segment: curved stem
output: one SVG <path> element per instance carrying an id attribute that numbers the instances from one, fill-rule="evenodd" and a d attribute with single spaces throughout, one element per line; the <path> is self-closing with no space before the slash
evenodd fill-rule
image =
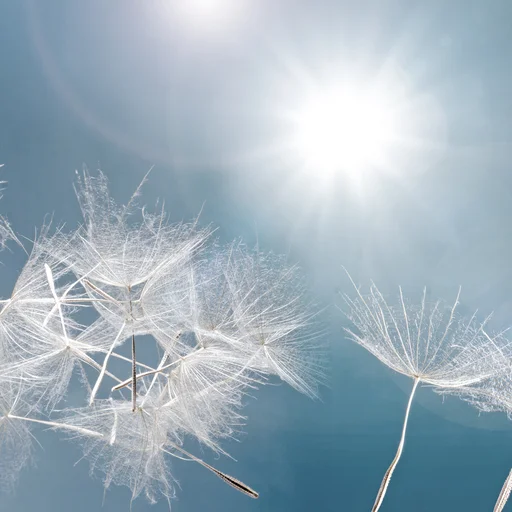
<path id="1" fill-rule="evenodd" d="M 502 512 L 509 498 L 512 488 L 512 469 L 508 475 L 504 483 L 497 500 L 494 508 L 492 512 Z"/>
<path id="2" fill-rule="evenodd" d="M 413 387 L 409 399 L 406 411 L 400 442 L 395 456 L 391 464 L 387 470 L 384 476 L 371 512 L 377 512 L 381 506 L 383 502 L 386 491 L 395 468 L 399 461 L 403 450 L 408 420 L 412 402 L 417 387 L 420 381 L 419 377 L 415 377 Z"/>

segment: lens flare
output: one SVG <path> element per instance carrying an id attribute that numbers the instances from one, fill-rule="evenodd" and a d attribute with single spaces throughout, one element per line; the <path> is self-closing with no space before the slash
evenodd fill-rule
<path id="1" fill-rule="evenodd" d="M 387 153 L 393 144 L 398 128 L 398 119 L 389 101 L 375 93 L 345 88 L 341 89 L 318 92 L 311 96 L 295 114 L 295 143 L 297 150 L 308 167 L 313 167 L 319 172 L 330 173 L 340 171 L 359 173 L 370 167 L 385 163 Z"/>

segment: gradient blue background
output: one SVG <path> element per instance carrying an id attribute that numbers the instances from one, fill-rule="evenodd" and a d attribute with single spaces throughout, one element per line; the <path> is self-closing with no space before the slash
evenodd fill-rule
<path id="1" fill-rule="evenodd" d="M 314 295 L 325 305 L 336 303 L 338 291 L 351 292 L 340 265 L 346 266 L 361 284 L 374 279 L 385 293 L 393 293 L 399 283 L 409 295 L 419 297 L 425 284 L 432 296 L 453 300 L 459 285 L 463 287 L 462 308 L 495 314 L 492 326 L 503 329 L 512 321 L 511 231 L 512 51 L 512 3 L 505 1 L 360 1 L 240 1 L 248 11 L 225 30 L 198 30 L 172 15 L 172 2 L 123 0 L 4 1 L 0 3 L 0 163 L 6 163 L 1 176 L 9 182 L 0 207 L 18 232 L 30 237 L 48 213 L 74 227 L 80 218 L 73 190 L 74 169 L 101 167 L 110 178 L 112 194 L 120 202 L 127 199 L 151 165 L 155 166 L 143 195 L 148 205 L 162 197 L 173 219 L 192 219 L 202 207 L 201 223 L 219 226 L 218 236 L 225 241 L 239 236 L 266 249 L 288 254 L 308 272 Z M 203 455 L 220 469 L 243 480 L 261 492 L 258 502 L 239 494 L 200 467 L 177 460 L 173 467 L 182 488 L 173 504 L 174 512 L 217 511 L 369 511 L 383 474 L 395 453 L 411 382 L 390 372 L 367 352 L 343 339 L 343 316 L 331 306 L 331 386 L 322 391 L 322 401 L 312 402 L 284 386 L 263 388 L 247 406 L 248 425 L 240 441 L 224 446 L 239 462 Z M 441 114 L 436 155 L 426 154 L 405 161 L 397 175 L 375 177 L 378 184 L 366 198 L 356 197 L 342 173 L 327 188 L 318 186 L 320 171 L 301 174 L 279 150 L 280 124 L 273 113 L 281 99 L 293 96 L 302 71 L 320 81 L 325 66 L 350 74 L 356 67 L 370 77 L 392 61 L 409 77 L 413 93 L 434 99 Z M 388 492 L 382 511 L 489 511 L 512 464 L 512 431 L 503 415 L 479 415 L 457 399 L 444 400 L 422 387 L 412 408 L 405 452 Z M 102 507 L 103 491 L 100 479 L 91 479 L 77 449 L 48 432 L 41 432 L 36 468 L 24 472 L 15 495 L 0 497 L 0 511 L 95 511 Z M 0 289 L 7 297 L 24 258 L 16 252 L 3 254 Z M 114 487 L 106 494 L 104 510 L 129 510 L 129 490 Z M 133 504 L 134 511 L 151 509 L 141 499 Z M 167 510 L 163 501 L 151 510 Z"/>

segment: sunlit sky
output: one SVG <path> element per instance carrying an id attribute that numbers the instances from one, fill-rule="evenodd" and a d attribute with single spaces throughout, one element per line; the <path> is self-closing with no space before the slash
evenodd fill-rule
<path id="1" fill-rule="evenodd" d="M 372 279 L 388 294 L 401 284 L 405 293 L 419 298 L 425 285 L 431 295 L 453 301 L 460 284 L 464 310 L 495 311 L 493 326 L 507 327 L 512 316 L 511 228 L 512 51 L 511 2 L 370 0 L 355 3 L 336 0 L 191 0 L 186 2 L 119 0 L 22 0 L 0 4 L 0 148 L 1 178 L 9 182 L 0 206 L 20 234 L 30 237 L 47 214 L 72 226 L 80 220 L 73 189 L 74 171 L 84 163 L 107 173 L 115 199 L 126 200 L 150 167 L 154 166 L 143 194 L 150 205 L 163 198 L 173 220 L 194 218 L 201 210 L 201 222 L 218 226 L 218 236 L 225 241 L 239 236 L 268 250 L 286 254 L 310 276 L 312 291 L 321 305 L 334 304 L 337 292 L 350 290 L 342 265 L 364 286 Z M 215 460 L 216 464 L 260 490 L 261 499 L 248 501 L 190 464 L 176 462 L 176 476 L 183 487 L 172 511 L 369 511 L 382 475 L 395 452 L 410 385 L 342 337 L 342 316 L 331 307 L 332 384 L 315 403 L 283 387 L 263 389 L 249 404 L 247 434 L 226 448 L 239 461 Z M 506 420 L 495 415 L 481 416 L 453 399 L 443 401 L 428 389 L 421 389 L 411 413 L 409 439 L 382 511 L 489 510 L 512 463 L 512 433 Z M 99 510 L 104 496 L 100 480 L 87 477 L 88 467 L 77 452 L 45 433 L 35 469 L 25 472 L 14 496 L 0 498 L 0 511 Z M 15 252 L 2 254 L 2 292 L 7 295 L 23 257 Z M 105 510 L 128 510 L 130 497 L 125 489 L 113 489 L 106 494 Z M 133 510 L 149 510 L 148 504 L 137 500 Z M 150 509 L 167 510 L 163 502 Z"/>

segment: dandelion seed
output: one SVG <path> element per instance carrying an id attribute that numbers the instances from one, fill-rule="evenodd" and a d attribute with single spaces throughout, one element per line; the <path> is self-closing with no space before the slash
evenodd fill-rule
<path id="1" fill-rule="evenodd" d="M 213 473 L 220 478 L 229 485 L 252 498 L 256 499 L 260 496 L 256 491 L 239 480 L 218 470 L 192 454 L 181 447 L 174 444 L 171 446 L 176 450 L 191 458 L 189 459 L 198 463 Z M 173 455 L 172 453 L 164 449 L 163 451 L 168 454 Z"/>
<path id="2" fill-rule="evenodd" d="M 350 280 L 358 295 L 354 300 L 345 294 L 344 298 L 347 306 L 347 316 L 358 330 L 346 329 L 349 337 L 362 346 L 393 370 L 412 378 L 414 382 L 407 407 L 400 441 L 397 452 L 382 481 L 371 512 L 376 512 L 382 505 L 390 480 L 403 452 L 408 419 L 414 394 L 419 384 L 429 384 L 439 388 L 458 389 L 483 381 L 506 364 L 500 349 L 501 335 L 489 336 L 484 329 L 487 322 L 479 323 L 474 315 L 468 319 L 457 314 L 460 290 L 452 306 L 447 306 L 439 302 L 427 302 L 425 289 L 419 305 L 406 302 L 400 288 L 398 306 L 390 306 L 373 283 L 367 296 L 361 293 L 349 275 Z"/>
<path id="3" fill-rule="evenodd" d="M 182 448 L 188 437 L 223 455 L 221 440 L 235 437 L 246 420 L 241 414 L 245 395 L 274 375 L 306 394 L 315 397 L 321 374 L 318 337 L 314 327 L 316 309 L 307 298 L 306 287 L 297 267 L 287 265 L 284 259 L 249 250 L 238 242 L 226 248 L 212 242 L 209 248 L 206 244 L 213 230 L 186 223 L 170 224 L 162 207 L 156 215 L 136 206 L 141 186 L 124 207 L 116 205 L 110 196 L 104 174 L 93 177 L 85 170 L 76 187 L 84 224 L 70 234 L 44 226 L 36 240 L 10 297 L 0 302 L 0 482 L 11 488 L 19 472 L 31 459 L 32 430 L 39 425 L 67 435 L 73 442 L 81 444 L 92 471 L 103 473 L 105 490 L 113 484 L 130 487 L 133 499 L 143 495 L 150 503 L 175 497 L 175 481 L 168 455 L 198 462 L 230 486 L 254 499 L 259 494 L 241 481 L 215 468 Z M 72 376 L 77 376 L 89 400 L 83 407 L 70 407 L 63 399 L 67 397 Z M 140 361 L 143 345 L 153 344 L 161 355 L 154 361 Z M 122 354 L 125 344 L 131 344 L 131 357 Z M 113 396 L 101 397 L 110 390 Z M 132 397 L 126 398 L 125 387 Z M 114 359 L 123 365 L 111 364 Z"/>

